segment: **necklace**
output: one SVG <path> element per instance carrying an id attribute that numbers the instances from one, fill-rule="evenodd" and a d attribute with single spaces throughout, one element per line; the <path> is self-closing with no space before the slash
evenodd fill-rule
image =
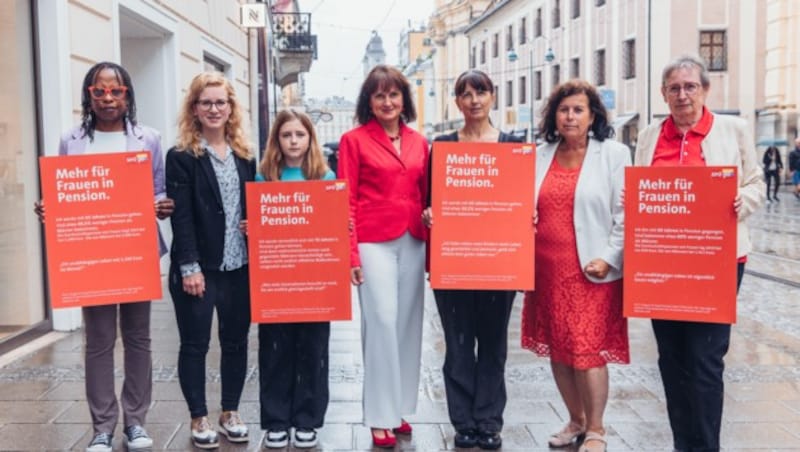
<path id="1" fill-rule="evenodd" d="M 387 135 L 390 141 L 393 142 L 400 140 L 400 136 L 399 134 L 395 136 L 391 135 L 390 136 L 387 132 Z"/>

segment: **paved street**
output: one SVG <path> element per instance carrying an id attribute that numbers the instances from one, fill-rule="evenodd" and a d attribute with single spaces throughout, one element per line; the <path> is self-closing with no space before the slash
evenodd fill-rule
<path id="1" fill-rule="evenodd" d="M 800 300 L 800 202 L 784 191 L 781 202 L 765 206 L 751 221 L 754 246 L 739 296 L 738 319 L 727 360 L 725 410 L 722 440 L 725 451 L 800 450 L 800 314 L 795 306 Z M 0 368 L 0 450 L 83 450 L 91 437 L 91 426 L 83 388 L 82 331 L 69 334 L 51 333 L 55 341 Z M 671 440 L 656 361 L 655 344 L 648 321 L 637 319 L 630 321 L 631 366 L 611 366 L 611 395 L 606 415 L 610 451 L 671 451 Z M 565 424 L 565 414 L 546 361 L 519 347 L 520 302 L 518 298 L 509 332 L 510 352 L 507 370 L 509 396 L 503 450 L 547 450 L 547 436 Z M 331 401 L 319 448 L 325 450 L 370 450 L 371 443 L 368 429 L 361 425 L 361 368 L 358 311 L 354 303 L 354 321 L 334 324 L 331 339 Z M 177 382 L 178 337 L 170 301 L 153 304 L 152 328 L 154 371 L 154 395 L 147 426 L 159 450 L 191 450 L 188 429 L 188 413 Z M 400 450 L 434 451 L 452 449 L 452 429 L 448 421 L 441 372 L 444 345 L 431 291 L 427 291 L 423 361 L 418 413 L 410 419 L 415 429 L 412 438 L 400 441 Z M 250 368 L 240 410 L 251 428 L 252 440 L 248 446 L 232 446 L 223 439 L 221 451 L 258 450 L 263 434 L 258 427 L 257 328 L 251 328 Z M 219 415 L 218 347 L 215 342 L 209 355 L 209 404 L 213 421 Z M 115 435 L 115 450 L 124 450 L 119 427 Z M 117 363 L 121 363 L 121 344 L 117 344 Z M 121 382 L 122 369 L 116 369 Z"/>

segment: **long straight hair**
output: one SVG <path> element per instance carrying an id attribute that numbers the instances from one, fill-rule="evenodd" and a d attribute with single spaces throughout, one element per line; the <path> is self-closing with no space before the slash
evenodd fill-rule
<path id="1" fill-rule="evenodd" d="M 259 171 L 268 181 L 279 181 L 283 171 L 286 167 L 286 161 L 280 146 L 279 136 L 282 126 L 291 120 L 298 120 L 306 130 L 309 136 L 309 148 L 305 154 L 301 165 L 301 169 L 306 180 L 318 180 L 323 178 L 329 169 L 318 142 L 316 132 L 312 122 L 307 114 L 291 109 L 280 111 L 276 116 L 270 131 L 266 146 L 265 154 L 259 166 Z"/>

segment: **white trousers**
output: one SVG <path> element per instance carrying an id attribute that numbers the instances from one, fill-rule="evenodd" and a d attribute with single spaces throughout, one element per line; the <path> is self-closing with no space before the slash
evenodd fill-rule
<path id="1" fill-rule="evenodd" d="M 421 348 L 424 295 L 424 269 L 425 253 L 424 242 L 416 239 L 406 232 L 402 237 L 391 241 L 376 243 L 362 243 L 358 245 L 364 280 L 358 289 L 361 311 L 361 328 L 364 369 L 363 407 L 365 426 L 378 428 L 391 428 L 400 426 L 401 417 L 413 414 L 416 410 L 420 372 Z"/>

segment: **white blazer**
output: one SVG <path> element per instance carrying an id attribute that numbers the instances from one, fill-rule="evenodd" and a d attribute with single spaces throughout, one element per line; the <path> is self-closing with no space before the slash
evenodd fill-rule
<path id="1" fill-rule="evenodd" d="M 749 132 L 747 123 L 740 118 L 723 115 L 714 115 L 713 125 L 701 143 L 701 151 L 708 166 L 737 166 L 738 192 L 743 202 L 738 215 L 737 230 L 737 257 L 746 256 L 751 249 L 748 229 L 745 222 L 748 216 L 763 204 L 765 199 L 765 186 L 755 149 L 754 142 Z M 665 118 L 650 125 L 639 134 L 635 154 L 635 166 L 651 166 L 656 146 Z M 731 206 L 734 200 L 730 200 Z"/>
<path id="2" fill-rule="evenodd" d="M 579 174 L 575 191 L 574 206 L 574 228 L 577 245 L 577 252 L 581 268 L 585 268 L 592 259 L 601 258 L 611 266 L 609 273 L 602 279 L 585 275 L 589 280 L 595 282 L 609 282 L 622 278 L 624 211 L 620 201 L 621 193 L 624 186 L 624 168 L 631 165 L 631 155 L 629 149 L 621 143 L 608 139 L 602 142 L 590 138 L 584 159 Z M 536 203 L 544 179 L 553 160 L 558 143 L 549 143 L 537 148 L 536 169 Z M 547 215 L 547 212 L 538 212 L 539 216 Z"/>

